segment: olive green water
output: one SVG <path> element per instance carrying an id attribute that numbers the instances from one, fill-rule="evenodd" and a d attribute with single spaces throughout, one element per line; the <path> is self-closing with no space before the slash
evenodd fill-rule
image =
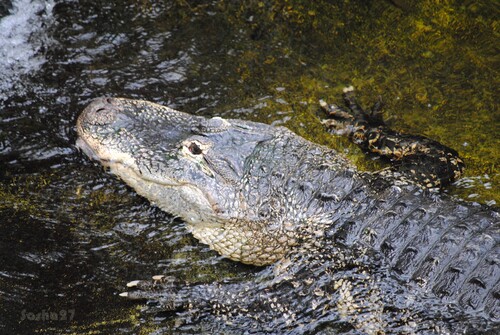
<path id="1" fill-rule="evenodd" d="M 499 32 L 499 7 L 492 3 L 441 1 L 421 1 L 413 5 L 408 2 L 398 7 L 386 3 L 345 1 L 329 2 L 286 1 L 268 6 L 259 1 L 238 9 L 235 21 L 243 16 L 253 18 L 250 25 L 256 40 L 242 48 L 241 59 L 235 66 L 241 77 L 236 79 L 244 85 L 240 90 L 242 96 L 248 96 L 244 86 L 263 86 L 270 95 L 269 99 L 262 99 L 266 105 L 254 118 L 260 121 L 284 120 L 285 125 L 308 139 L 330 145 L 340 150 L 349 148 L 349 156 L 365 169 L 377 168 L 360 154 L 358 150 L 344 141 L 326 136 L 314 116 L 319 98 L 337 102 L 342 87 L 354 85 L 362 102 L 369 108 L 380 95 L 385 103 L 385 117 L 394 128 L 405 132 L 421 134 L 438 140 L 458 150 L 467 163 L 467 187 L 455 188 L 451 191 L 461 197 L 483 202 L 499 201 L 499 175 L 500 149 L 498 96 L 500 58 L 498 44 Z M 256 97 L 250 96 L 249 106 Z"/>
<path id="2" fill-rule="evenodd" d="M 38 51 L 47 59 L 43 66 L 20 77 L 16 84 L 5 89 L 0 104 L 0 299 L 0 333 L 148 334 L 156 331 L 175 334 L 230 333 L 223 325 L 205 324 L 177 328 L 175 315 L 163 319 L 140 312 L 142 306 L 124 301 L 117 296 L 128 281 L 162 273 L 192 280 L 209 281 L 232 278 L 236 280 L 258 276 L 258 270 L 222 259 L 187 234 L 182 223 L 153 207 L 74 149 L 76 116 L 92 98 L 105 95 L 147 99 L 193 113 L 250 119 L 287 126 L 310 140 L 333 147 L 347 154 L 361 169 L 378 169 L 379 162 L 368 159 L 345 139 L 328 136 L 318 120 L 318 99 L 341 103 L 340 94 L 345 85 L 355 85 L 361 102 L 369 107 L 381 95 L 385 103 L 385 117 L 395 129 L 434 138 L 458 150 L 467 163 L 466 177 L 448 191 L 455 196 L 483 203 L 499 203 L 500 117 L 499 107 L 499 7 L 496 1 L 285 1 L 118 1 L 56 1 L 52 21 L 43 26 L 50 42 Z M 42 316 L 41 320 L 22 319 L 29 313 Z M 55 312 L 57 317 L 43 319 L 43 312 Z"/>

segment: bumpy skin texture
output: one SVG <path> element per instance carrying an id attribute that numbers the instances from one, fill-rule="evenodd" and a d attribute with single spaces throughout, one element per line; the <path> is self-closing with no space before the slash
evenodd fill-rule
<path id="1" fill-rule="evenodd" d="M 344 92 L 345 108 L 334 105 L 328 105 L 322 100 L 321 105 L 329 117 L 322 121 L 331 133 L 346 136 L 364 150 L 387 159 L 392 164 L 391 173 L 400 175 L 400 178 L 405 178 L 426 188 L 442 188 L 459 179 L 463 172 L 465 164 L 456 151 L 438 142 L 423 136 L 402 133 L 392 130 L 386 125 L 381 116 L 381 101 L 377 102 L 369 113 L 361 108 L 356 101 L 352 87 L 348 87 Z"/>
<path id="2" fill-rule="evenodd" d="M 500 318 L 500 221 L 498 213 L 491 208 L 453 200 L 444 195 L 427 191 L 394 174 L 362 174 L 335 151 L 306 141 L 284 128 L 238 120 L 208 119 L 183 113 L 149 102 L 122 99 L 104 98 L 95 100 L 80 115 L 77 125 L 79 147 L 91 157 L 98 160 L 150 201 L 166 211 L 183 218 L 194 236 L 228 258 L 255 265 L 268 265 L 249 282 L 203 284 L 181 283 L 170 277 L 157 277 L 153 282 L 133 281 L 128 286 L 136 289 L 122 295 L 132 299 L 148 299 L 160 302 L 154 310 L 176 311 L 183 322 L 209 318 L 226 322 L 240 332 L 292 334 L 336 332 L 355 333 L 433 333 L 482 332 L 498 330 Z"/>

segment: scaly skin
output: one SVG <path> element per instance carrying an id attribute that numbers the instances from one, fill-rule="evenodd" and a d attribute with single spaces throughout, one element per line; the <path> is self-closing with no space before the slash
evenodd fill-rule
<path id="1" fill-rule="evenodd" d="M 405 134 L 392 130 L 386 125 L 381 116 L 381 108 L 382 104 L 380 100 L 376 103 L 369 113 L 365 111 L 357 104 L 352 87 L 344 89 L 344 98 L 346 109 L 335 105 L 328 105 L 323 101 L 319 102 L 329 117 L 322 121 L 331 133 L 346 136 L 367 152 L 386 158 L 392 164 L 391 173 L 395 173 L 426 188 L 442 188 L 459 179 L 463 172 L 465 164 L 456 151 L 424 136 Z"/>
<path id="2" fill-rule="evenodd" d="M 315 333 L 332 327 L 336 332 L 385 333 L 416 333 L 486 331 L 497 329 L 500 316 L 500 229 L 498 213 L 490 208 L 453 200 L 446 196 L 424 190 L 397 175 L 360 173 L 348 161 L 333 150 L 308 142 L 284 128 L 238 120 L 208 119 L 183 113 L 150 102 L 122 99 L 104 98 L 95 100 L 82 113 L 77 121 L 78 145 L 87 155 L 98 160 L 150 201 L 166 211 L 184 219 L 188 228 L 199 240 L 230 259 L 256 265 L 267 265 L 252 282 L 219 284 L 180 283 L 169 277 L 157 277 L 155 282 L 133 281 L 128 286 L 137 289 L 122 295 L 135 299 L 150 299 L 160 302 L 159 309 L 179 312 L 178 317 L 185 322 L 207 318 L 225 321 L 238 331 L 251 329 L 257 333 Z"/>

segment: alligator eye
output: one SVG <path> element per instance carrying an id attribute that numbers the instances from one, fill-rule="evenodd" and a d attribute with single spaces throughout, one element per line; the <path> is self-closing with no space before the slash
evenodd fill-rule
<path id="1" fill-rule="evenodd" d="M 199 145 L 194 142 L 192 142 L 189 146 L 188 148 L 189 150 L 193 155 L 197 155 L 202 154 L 202 150 L 199 146 Z"/>

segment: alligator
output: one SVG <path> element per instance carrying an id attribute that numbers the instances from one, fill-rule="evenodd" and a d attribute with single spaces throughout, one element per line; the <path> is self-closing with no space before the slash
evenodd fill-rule
<path id="1" fill-rule="evenodd" d="M 456 152 L 434 141 L 418 136 L 413 137 L 392 131 L 382 122 L 378 108 L 366 113 L 347 90 L 344 96 L 346 108 L 321 103 L 330 117 L 324 122 L 331 132 L 346 134 L 362 147 L 392 159 L 395 167 L 376 173 L 362 172 L 335 150 L 308 141 L 284 127 L 242 120 L 192 115 L 147 101 L 108 97 L 93 100 L 77 119 L 77 146 L 89 157 L 99 162 L 157 207 L 182 219 L 191 233 L 200 241 L 228 259 L 261 267 L 255 276 L 247 280 L 206 283 L 187 282 L 165 275 L 129 282 L 124 297 L 151 301 L 150 311 L 169 313 L 185 324 L 211 320 L 236 329 L 235 333 L 274 334 L 323 334 L 330 333 L 367 334 L 494 333 L 500 329 L 500 216 L 496 208 L 456 199 L 428 186 L 445 185 L 461 174 L 463 164 Z M 420 159 L 427 165 L 442 164 L 421 174 Z M 401 165 L 400 157 L 414 156 Z"/>

